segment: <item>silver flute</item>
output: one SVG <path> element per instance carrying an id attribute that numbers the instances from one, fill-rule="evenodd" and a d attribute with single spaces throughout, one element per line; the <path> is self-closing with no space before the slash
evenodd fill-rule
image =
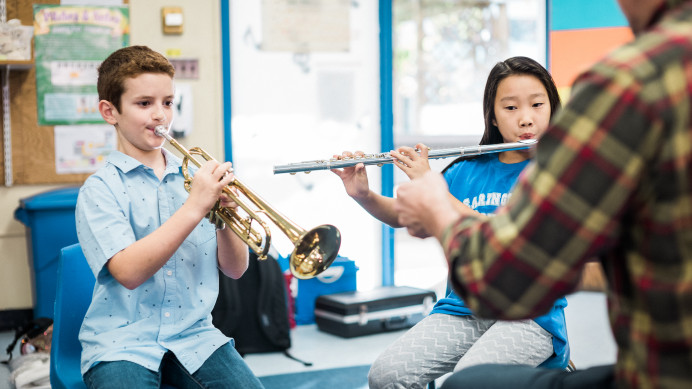
<path id="1" fill-rule="evenodd" d="M 395 158 L 392 157 L 390 153 L 379 153 L 375 154 L 367 154 L 360 156 L 335 158 L 326 160 L 317 160 L 286 164 L 287 165 L 277 165 L 273 167 L 274 174 L 281 174 L 286 173 L 295 174 L 299 172 L 309 173 L 316 170 L 327 170 L 336 169 L 354 166 L 360 163 L 367 165 L 375 165 L 380 166 L 394 162 Z M 483 154 L 504 152 L 505 151 L 529 149 L 538 143 L 536 139 L 525 139 L 517 142 L 486 145 L 482 145 L 454 148 L 431 150 L 428 155 L 428 159 L 446 158 L 460 156 L 474 156 Z"/>

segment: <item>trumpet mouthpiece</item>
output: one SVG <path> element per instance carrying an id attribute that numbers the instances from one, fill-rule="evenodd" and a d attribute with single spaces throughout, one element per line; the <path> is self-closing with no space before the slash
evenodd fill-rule
<path id="1" fill-rule="evenodd" d="M 156 135 L 161 136 L 165 136 L 163 135 L 168 133 L 168 132 L 167 128 L 163 125 L 158 125 L 160 126 L 156 126 L 154 131 Z"/>

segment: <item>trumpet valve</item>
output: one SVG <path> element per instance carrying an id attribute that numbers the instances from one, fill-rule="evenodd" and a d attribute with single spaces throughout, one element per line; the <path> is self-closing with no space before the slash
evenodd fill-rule
<path id="1" fill-rule="evenodd" d="M 210 222 L 214 225 L 216 229 L 224 229 L 226 225 L 226 224 L 219 215 L 220 205 L 220 201 L 217 201 L 210 211 L 207 217 L 209 221 Z"/>

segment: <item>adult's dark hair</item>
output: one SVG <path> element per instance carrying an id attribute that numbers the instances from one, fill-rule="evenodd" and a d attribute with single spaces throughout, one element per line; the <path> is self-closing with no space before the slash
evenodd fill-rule
<path id="1" fill-rule="evenodd" d="M 515 75 L 528 75 L 536 77 L 542 84 L 547 92 L 551 110 L 551 118 L 560 109 L 561 105 L 559 94 L 551 74 L 540 64 L 531 58 L 520 56 L 508 58 L 504 61 L 497 63 L 490 72 L 485 87 L 483 99 L 483 109 L 485 129 L 479 145 L 484 145 L 505 143 L 497 125 L 492 124 L 495 120 L 495 101 L 499 84 L 507 77 Z M 460 161 L 476 158 L 474 155 L 469 157 L 461 157 L 455 160 L 444 169 L 443 173 L 452 166 Z"/>

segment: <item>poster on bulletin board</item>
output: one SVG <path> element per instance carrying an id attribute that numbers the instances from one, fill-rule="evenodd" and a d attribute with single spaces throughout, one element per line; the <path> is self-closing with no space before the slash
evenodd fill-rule
<path id="1" fill-rule="evenodd" d="M 105 124 L 93 125 L 54 126 L 55 154 L 55 173 L 63 174 L 93 173 L 104 164 L 108 154 L 117 148 L 117 135 L 113 126 Z"/>
<path id="2" fill-rule="evenodd" d="M 129 11 L 127 7 L 44 5 L 34 5 L 34 42 L 38 117 L 39 125 L 63 125 L 104 123 L 98 109 L 98 96 L 96 86 L 98 65 L 110 54 L 118 49 L 129 45 Z"/>

